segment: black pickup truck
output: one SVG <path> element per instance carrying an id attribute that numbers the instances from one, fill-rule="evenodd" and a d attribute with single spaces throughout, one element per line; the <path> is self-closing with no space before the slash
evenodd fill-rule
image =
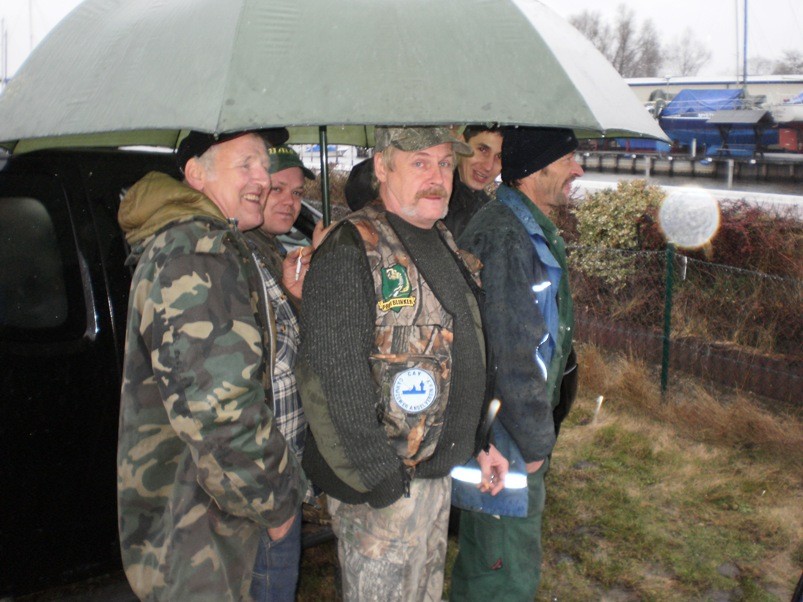
<path id="1" fill-rule="evenodd" d="M 52 150 L 0 159 L 0 387 L 2 403 L 0 422 L 0 599 L 91 576 L 120 567 L 116 515 L 116 451 L 122 358 L 131 270 L 123 264 L 128 250 L 115 216 L 123 192 L 151 169 L 178 175 L 172 153 L 113 150 Z M 314 218 L 305 210 L 301 230 L 310 233 Z"/>

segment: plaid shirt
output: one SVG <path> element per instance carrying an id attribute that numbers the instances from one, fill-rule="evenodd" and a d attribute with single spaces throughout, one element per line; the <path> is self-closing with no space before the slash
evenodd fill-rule
<path id="1" fill-rule="evenodd" d="M 299 326 L 297 317 L 288 296 L 279 283 L 280 275 L 274 274 L 270 268 L 276 262 L 270 263 L 271 258 L 265 257 L 265 247 L 260 245 L 255 251 L 261 271 L 266 294 L 271 303 L 275 317 L 277 330 L 277 348 L 272 381 L 274 412 L 277 427 L 284 436 L 290 448 L 300 460 L 303 453 L 307 421 L 303 411 L 294 373 L 299 339 Z"/>

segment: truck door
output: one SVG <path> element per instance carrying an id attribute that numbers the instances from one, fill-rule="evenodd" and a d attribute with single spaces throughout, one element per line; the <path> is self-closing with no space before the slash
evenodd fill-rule
<path id="1" fill-rule="evenodd" d="M 0 522 L 0 595 L 16 594 L 119 562 L 116 537 L 115 450 L 120 379 L 116 351 L 111 337 L 102 266 L 96 265 L 98 252 L 86 252 L 95 243 L 95 230 L 83 199 L 68 199 L 57 174 L 0 172 L 0 411 L 0 490 L 3 501 Z"/>

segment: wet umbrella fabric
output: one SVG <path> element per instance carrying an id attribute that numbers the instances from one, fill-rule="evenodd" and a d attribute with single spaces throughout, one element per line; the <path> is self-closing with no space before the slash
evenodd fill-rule
<path id="1" fill-rule="evenodd" d="M 303 126 L 290 142 L 310 141 L 318 126 L 358 126 L 330 129 L 329 143 L 371 143 L 363 124 L 430 124 L 482 122 L 569 127 L 580 136 L 645 136 L 664 139 L 664 135 L 615 70 L 582 35 L 537 0 L 355 0 L 336 2 L 321 0 L 86 0 L 61 22 L 34 51 L 0 97 L 0 142 L 17 152 L 51 146 L 147 144 L 174 146 L 184 130 L 193 129 L 216 133 L 268 126 Z"/>

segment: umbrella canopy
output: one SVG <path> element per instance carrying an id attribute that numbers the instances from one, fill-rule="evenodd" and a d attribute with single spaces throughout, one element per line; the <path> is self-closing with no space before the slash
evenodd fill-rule
<path id="1" fill-rule="evenodd" d="M 86 0 L 61 22 L 35 50 L 0 97 L 0 143 L 18 152 L 46 146 L 148 144 L 174 146 L 182 130 L 194 129 L 218 133 L 256 127 L 283 126 L 478 123 L 488 122 L 573 128 L 579 136 L 665 136 L 615 70 L 581 34 L 537 0 L 200 0 Z M 356 131 L 346 127 L 329 136 L 330 143 L 352 141 Z"/>

